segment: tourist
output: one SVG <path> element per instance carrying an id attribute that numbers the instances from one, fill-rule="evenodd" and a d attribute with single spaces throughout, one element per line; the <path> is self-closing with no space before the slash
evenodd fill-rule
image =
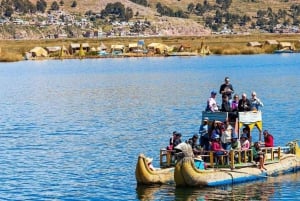
<path id="1" fill-rule="evenodd" d="M 241 145 L 241 149 L 242 153 L 241 154 L 243 162 L 246 162 L 247 160 L 246 155 L 247 157 L 247 150 L 249 150 L 250 146 L 250 142 L 249 142 L 247 134 L 245 134 L 245 133 L 241 135 L 240 141 Z"/>
<path id="2" fill-rule="evenodd" d="M 222 134 L 221 139 L 223 149 L 228 150 L 232 149 L 231 148 L 231 140 L 233 131 L 233 127 L 230 124 L 229 120 L 227 119 L 225 122 L 225 130 Z"/>
<path id="3" fill-rule="evenodd" d="M 174 143 L 176 139 L 176 137 L 177 131 L 173 131 L 171 138 L 170 136 L 169 145 L 167 146 L 167 150 L 173 150 L 174 148 Z"/>
<path id="4" fill-rule="evenodd" d="M 214 154 L 217 160 L 220 161 L 221 159 L 221 164 L 223 163 L 222 158 L 222 156 L 227 154 L 227 151 L 222 148 L 220 141 L 220 136 L 218 134 L 214 134 L 212 137 L 211 151 L 214 151 Z"/>
<path id="5" fill-rule="evenodd" d="M 207 100 L 207 104 L 206 111 L 215 112 L 219 111 L 218 104 L 217 106 L 216 98 L 217 92 L 214 90 L 212 90 L 211 93 L 211 95 L 209 99 Z"/>
<path id="6" fill-rule="evenodd" d="M 231 108 L 233 112 L 239 111 L 238 110 L 239 97 L 238 94 L 235 94 L 231 103 Z"/>
<path id="7" fill-rule="evenodd" d="M 198 150 L 198 145 L 199 147 L 198 140 L 198 134 L 194 134 L 193 137 L 188 140 L 188 142 L 191 146 L 193 150 L 194 155 L 198 155 L 200 152 L 200 150 Z"/>
<path id="8" fill-rule="evenodd" d="M 213 120 L 212 124 L 209 131 L 209 135 L 210 139 L 213 135 L 217 135 L 216 134 L 220 136 L 221 134 L 222 136 L 222 124 L 221 124 L 222 122 L 215 120 Z"/>
<path id="9" fill-rule="evenodd" d="M 243 92 L 242 97 L 239 101 L 238 106 L 238 110 L 239 112 L 246 111 L 250 111 L 251 109 L 251 105 L 249 99 L 248 99 L 246 94 L 244 93 Z"/>
<path id="10" fill-rule="evenodd" d="M 176 134 L 176 138 L 173 145 L 173 150 L 178 144 L 182 143 L 182 142 L 181 138 L 182 134 L 178 132 Z"/>
<path id="11" fill-rule="evenodd" d="M 231 150 L 238 151 L 242 150 L 241 149 L 241 145 L 239 139 L 238 141 L 238 137 L 236 133 L 233 133 L 231 140 Z M 234 160 L 237 161 L 238 161 L 239 154 L 238 152 L 234 152 Z"/>
<path id="12" fill-rule="evenodd" d="M 233 87 L 230 83 L 230 81 L 229 77 L 225 77 L 224 81 L 225 81 L 220 87 L 219 93 L 223 95 L 223 94 L 227 95 L 229 100 L 233 99 L 232 98 L 232 94 L 234 93 Z"/>
<path id="13" fill-rule="evenodd" d="M 263 132 L 264 138 L 264 146 L 267 147 L 274 147 L 274 139 L 273 135 L 270 134 L 268 130 L 264 130 Z"/>
<path id="14" fill-rule="evenodd" d="M 263 107 L 263 103 L 261 102 L 259 98 L 257 98 L 256 93 L 254 90 L 251 95 L 252 95 L 252 98 L 250 99 L 251 109 L 253 111 L 258 111 L 259 109 L 259 107 Z"/>
<path id="15" fill-rule="evenodd" d="M 232 112 L 231 104 L 230 104 L 228 96 L 225 94 L 223 94 L 222 97 L 221 111 L 224 112 Z"/>
<path id="16" fill-rule="evenodd" d="M 261 151 L 260 144 L 259 142 L 255 142 L 253 147 L 252 148 L 253 159 L 255 162 L 259 162 L 259 169 L 264 170 L 262 169 L 266 170 L 265 165 L 264 167 L 265 160 L 265 156 L 264 152 Z"/>
<path id="17" fill-rule="evenodd" d="M 238 137 L 236 133 L 233 133 L 231 140 L 231 149 L 234 150 L 240 150 L 241 149 L 241 145 L 239 139 L 238 141 Z"/>
<path id="18" fill-rule="evenodd" d="M 210 148 L 210 141 L 208 131 L 209 127 L 208 129 L 208 119 L 209 121 L 208 117 L 205 117 L 203 120 L 202 125 L 201 123 L 199 131 L 200 137 L 199 141 L 201 148 L 202 146 L 203 150 L 209 150 Z"/>

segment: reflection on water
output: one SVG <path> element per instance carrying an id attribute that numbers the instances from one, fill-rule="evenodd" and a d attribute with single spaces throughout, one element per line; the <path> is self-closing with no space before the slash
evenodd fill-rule
<path id="1" fill-rule="evenodd" d="M 290 193 L 290 195 L 284 195 L 285 199 L 294 199 L 300 196 L 300 192 L 298 190 L 298 186 L 300 183 L 300 173 L 296 173 L 294 174 L 289 174 L 276 177 L 271 177 L 265 180 L 264 180 L 231 186 L 231 185 L 212 188 L 177 188 L 172 185 L 158 185 L 148 186 L 138 185 L 136 189 L 137 197 L 140 201 L 159 200 L 172 200 L 191 201 L 214 200 L 218 201 L 229 200 L 276 200 L 281 199 L 284 193 L 279 190 L 281 185 L 287 186 L 289 192 L 293 191 L 296 193 Z M 292 182 L 292 186 L 290 182 Z"/>

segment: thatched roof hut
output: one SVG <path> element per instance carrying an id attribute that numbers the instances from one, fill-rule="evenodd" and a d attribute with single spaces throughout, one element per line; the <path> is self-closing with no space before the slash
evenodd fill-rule
<path id="1" fill-rule="evenodd" d="M 41 47 L 35 47 L 28 52 L 30 52 L 32 57 L 47 57 L 48 55 L 47 51 L 43 48 Z"/>
<path id="2" fill-rule="evenodd" d="M 253 42 L 249 42 L 248 41 L 247 46 L 254 47 L 262 47 L 262 44 L 260 42 L 254 41 Z"/>
<path id="3" fill-rule="evenodd" d="M 264 42 L 266 43 L 264 44 L 269 45 L 278 45 L 278 41 L 274 40 L 268 40 Z"/>

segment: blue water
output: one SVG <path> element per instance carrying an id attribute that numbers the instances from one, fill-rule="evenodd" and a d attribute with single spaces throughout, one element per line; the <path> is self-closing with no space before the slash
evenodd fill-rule
<path id="1" fill-rule="evenodd" d="M 31 61 L 0 64 L 0 133 L 1 137 L 0 156 L 0 184 L 0 200 L 7 200 L 263 200 L 296 199 L 300 196 L 300 182 L 299 173 L 282 176 L 248 184 L 205 189 L 177 189 L 173 186 L 137 187 L 134 173 L 138 154 L 143 153 L 154 158 L 154 165 L 159 166 L 159 149 L 166 146 L 173 130 L 181 131 L 185 140 L 198 131 L 202 111 L 212 89 L 218 90 L 225 76 L 229 76 L 236 93 L 240 94 L 244 92 L 249 96 L 252 90 L 256 91 L 259 98 L 264 102 L 263 113 L 263 127 L 274 135 L 276 145 L 281 145 L 298 138 L 300 115 L 299 99 L 300 89 L 300 54 L 277 55 L 225 56 L 155 58 L 145 58 Z M 217 98 L 219 103 L 221 99 L 219 94 Z"/>

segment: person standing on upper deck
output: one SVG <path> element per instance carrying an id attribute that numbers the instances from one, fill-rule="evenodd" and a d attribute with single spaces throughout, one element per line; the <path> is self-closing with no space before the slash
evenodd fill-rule
<path id="1" fill-rule="evenodd" d="M 225 95 L 223 94 L 227 95 L 229 100 L 233 99 L 232 98 L 232 93 L 233 95 L 234 91 L 232 84 L 230 84 L 230 80 L 229 77 L 225 77 L 225 78 L 224 82 L 225 81 L 220 87 L 219 93 L 223 95 Z"/>
<path id="2" fill-rule="evenodd" d="M 216 112 L 219 111 L 219 108 L 217 104 L 216 99 L 217 92 L 214 90 L 211 91 L 211 95 L 210 97 L 207 101 L 207 104 L 206 111 L 212 112 Z"/>
<path id="3" fill-rule="evenodd" d="M 238 106 L 238 110 L 239 112 L 246 111 L 250 111 L 251 109 L 251 104 L 245 93 L 244 94 L 243 92 L 242 97 L 239 101 Z"/>
<path id="4" fill-rule="evenodd" d="M 259 109 L 259 107 L 263 107 L 263 105 L 262 101 L 258 98 L 257 99 L 256 93 L 254 90 L 251 95 L 252 97 L 250 100 L 251 106 L 251 110 L 254 111 L 258 111 Z"/>

